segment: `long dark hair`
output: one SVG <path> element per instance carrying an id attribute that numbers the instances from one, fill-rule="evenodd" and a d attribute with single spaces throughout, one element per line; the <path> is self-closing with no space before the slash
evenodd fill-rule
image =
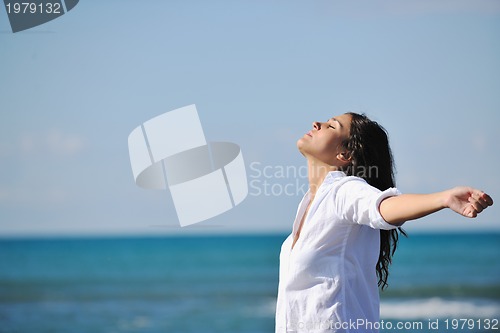
<path id="1" fill-rule="evenodd" d="M 352 117 L 350 129 L 350 137 L 343 142 L 343 146 L 348 152 L 351 159 L 351 164 L 343 169 L 347 174 L 360 177 L 366 180 L 368 184 L 377 188 L 382 191 L 395 186 L 394 173 L 394 162 L 388 139 L 387 131 L 376 122 L 371 120 L 363 114 L 351 113 L 347 113 Z M 408 236 L 402 228 L 388 230 L 380 230 L 380 249 L 379 258 L 376 267 L 376 271 L 378 279 L 378 285 L 384 290 L 388 285 L 389 267 L 392 261 L 392 257 L 396 251 L 399 235 Z"/>

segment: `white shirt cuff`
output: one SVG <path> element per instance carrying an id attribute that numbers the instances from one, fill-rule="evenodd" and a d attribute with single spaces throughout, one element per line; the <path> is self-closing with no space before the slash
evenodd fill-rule
<path id="1" fill-rule="evenodd" d="M 399 227 L 404 224 L 404 222 L 400 224 L 396 225 L 386 222 L 383 218 L 380 213 L 379 207 L 382 201 L 388 197 L 397 196 L 403 194 L 396 188 L 390 188 L 381 192 L 375 202 L 375 205 L 371 207 L 372 211 L 372 216 L 374 216 L 373 223 L 374 227 L 379 229 L 390 230 Z"/>

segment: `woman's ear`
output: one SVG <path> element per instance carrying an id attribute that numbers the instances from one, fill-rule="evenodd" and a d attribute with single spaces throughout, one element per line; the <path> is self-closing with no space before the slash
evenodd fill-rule
<path id="1" fill-rule="evenodd" d="M 344 152 L 339 152 L 337 155 L 337 159 L 342 162 L 345 163 L 350 163 L 352 159 L 352 158 L 349 152 L 343 151 Z"/>

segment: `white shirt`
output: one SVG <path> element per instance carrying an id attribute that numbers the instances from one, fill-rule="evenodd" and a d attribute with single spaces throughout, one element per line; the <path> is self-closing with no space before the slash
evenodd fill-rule
<path id="1" fill-rule="evenodd" d="M 362 178 L 349 176 L 339 171 L 329 173 L 318 190 L 305 218 L 300 236 L 292 250 L 292 242 L 310 200 L 308 191 L 299 205 L 291 235 L 284 241 L 281 250 L 278 294 L 276 314 L 276 333 L 305 332 L 309 333 L 356 332 L 376 332 L 379 319 L 379 298 L 376 269 L 380 248 L 380 229 L 393 229 L 397 227 L 384 221 L 378 208 L 384 198 L 401 194 L 395 187 L 382 192 L 366 183 Z"/>

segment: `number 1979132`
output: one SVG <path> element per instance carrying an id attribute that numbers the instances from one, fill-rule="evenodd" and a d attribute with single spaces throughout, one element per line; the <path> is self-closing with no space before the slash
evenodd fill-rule
<path id="1" fill-rule="evenodd" d="M 6 3 L 7 14 L 15 13 L 13 14 L 61 14 L 61 4 L 56 2 L 57 3 L 39 3 L 39 4 L 32 2 L 23 2 L 21 3 L 18 2 L 14 3 Z"/>

